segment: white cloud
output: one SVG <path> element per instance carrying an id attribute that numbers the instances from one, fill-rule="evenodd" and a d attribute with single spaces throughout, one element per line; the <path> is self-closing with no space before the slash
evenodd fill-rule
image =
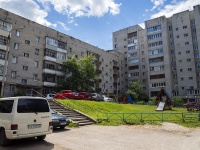
<path id="1" fill-rule="evenodd" d="M 35 2 L 32 0 L 22 0 L 24 1 L 18 0 L 0 0 L 0 7 L 7 10 L 11 12 L 19 15 L 43 25 L 47 26 L 51 26 L 56 27 L 57 25 L 50 22 L 46 19 L 45 19 L 48 15 L 47 11 L 43 10 L 41 10 L 39 5 Z"/>
<path id="2" fill-rule="evenodd" d="M 65 31 L 69 31 L 71 29 L 69 28 L 62 22 L 57 22 L 58 24 L 62 26 Z"/>
<path id="3" fill-rule="evenodd" d="M 76 26 L 80 26 L 76 23 L 74 25 Z"/>
<path id="4" fill-rule="evenodd" d="M 144 11 L 148 12 L 150 10 L 147 9 Z"/>
<path id="5" fill-rule="evenodd" d="M 115 3 L 114 0 L 83 0 L 79 1 L 75 0 L 38 0 L 38 2 L 39 2 L 46 7 L 45 5 L 47 5 L 51 4 L 57 12 L 64 14 L 68 16 L 73 16 L 77 17 L 86 16 L 90 17 L 91 16 L 102 16 L 106 13 L 111 13 L 109 14 L 115 15 L 120 13 L 120 9 L 118 8 L 121 6 L 121 2 L 120 4 Z"/>
<path id="6" fill-rule="evenodd" d="M 165 7 L 155 14 L 154 14 L 151 16 L 151 20 L 152 18 L 156 18 L 162 16 L 170 17 L 174 14 L 187 10 L 189 10 L 193 9 L 193 6 L 196 5 L 200 4 L 200 0 L 184 0 L 180 1 L 172 1 L 174 2 L 170 4 L 165 6 Z"/>
<path id="7" fill-rule="evenodd" d="M 142 27 L 144 29 L 145 29 L 145 25 L 146 24 L 142 23 L 137 24 Z"/>
<path id="8" fill-rule="evenodd" d="M 154 5 L 152 9 L 151 10 L 151 11 L 157 8 L 158 6 L 163 5 L 166 0 L 151 0 L 151 1 Z"/>

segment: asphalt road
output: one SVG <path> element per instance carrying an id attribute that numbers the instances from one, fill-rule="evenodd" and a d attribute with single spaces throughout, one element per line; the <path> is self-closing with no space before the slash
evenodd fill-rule
<path id="1" fill-rule="evenodd" d="M 0 146 L 0 150 L 189 150 L 200 149 L 200 129 L 190 129 L 172 125 L 166 125 L 160 126 L 98 126 L 94 125 L 77 128 L 75 128 L 60 130 L 61 129 L 54 130 L 53 134 L 47 136 L 45 141 L 38 141 L 35 139 L 31 139 L 17 140 L 12 142 L 10 146 L 4 148 Z"/>

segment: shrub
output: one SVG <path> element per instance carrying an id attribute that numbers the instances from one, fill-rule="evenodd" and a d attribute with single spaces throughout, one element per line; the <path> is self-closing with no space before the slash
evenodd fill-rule
<path id="1" fill-rule="evenodd" d="M 145 105 L 146 104 L 145 101 L 138 101 L 137 104 L 141 105 Z"/>
<path id="2" fill-rule="evenodd" d="M 179 106 L 183 106 L 184 102 L 185 101 L 181 98 L 172 98 L 172 101 L 173 107 Z"/>

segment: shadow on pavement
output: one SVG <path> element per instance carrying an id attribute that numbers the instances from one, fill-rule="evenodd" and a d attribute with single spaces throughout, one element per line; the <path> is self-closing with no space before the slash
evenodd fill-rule
<path id="1" fill-rule="evenodd" d="M 0 150 L 52 150 L 54 148 L 54 144 L 44 141 L 46 140 L 42 141 L 39 141 L 35 138 L 28 138 L 28 139 L 12 140 L 12 142 L 6 147 L 1 147 L 0 145 Z"/>
<path id="2" fill-rule="evenodd" d="M 53 131 L 53 133 L 66 132 L 70 130 L 71 129 L 65 129 L 67 128 L 63 129 L 59 128 L 54 128 Z"/>

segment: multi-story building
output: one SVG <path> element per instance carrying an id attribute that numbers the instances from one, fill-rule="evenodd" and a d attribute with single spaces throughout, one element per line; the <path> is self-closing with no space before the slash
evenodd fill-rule
<path id="1" fill-rule="evenodd" d="M 113 46 L 115 50 L 124 53 L 127 64 L 126 69 L 128 73 L 126 77 L 128 82 L 138 80 L 142 83 L 144 92 L 150 96 L 156 96 L 161 88 L 166 88 L 165 89 L 170 96 L 180 96 L 182 97 L 192 95 L 197 97 L 200 93 L 200 75 L 199 70 L 200 62 L 199 49 L 198 45 L 200 45 L 200 12 L 200 5 L 194 6 L 194 11 L 186 11 L 175 14 L 171 17 L 167 18 L 163 16 L 153 19 L 145 21 L 145 29 L 143 29 L 137 25 L 120 30 L 113 33 Z"/>
<path id="2" fill-rule="evenodd" d="M 118 52 L 105 51 L 96 47 L 67 35 L 24 18 L 2 9 L 0 9 L 0 72 L 1 89 L 4 89 L 3 94 L 5 96 L 10 96 L 16 93 L 27 94 L 36 94 L 53 92 L 55 87 L 59 81 L 63 79 L 63 74 L 61 71 L 61 66 L 63 62 L 75 55 L 78 59 L 83 57 L 92 53 L 95 57 L 96 70 L 96 74 L 100 79 L 100 83 L 95 85 L 95 87 L 97 92 L 112 93 L 117 93 L 117 88 L 119 92 L 125 90 L 122 84 L 117 84 L 118 80 L 123 82 L 123 75 L 121 76 L 123 70 L 120 66 L 121 59 L 124 59 L 124 55 Z M 34 93 L 29 93 L 34 91 Z"/>
<path id="3" fill-rule="evenodd" d="M 118 94 L 125 92 L 130 82 L 139 80 L 143 87 L 143 91 L 149 96 L 156 96 L 160 89 L 164 88 L 170 96 L 200 96 L 200 56 L 199 52 L 200 38 L 200 5 L 196 5 L 192 11 L 186 11 L 175 14 L 168 18 L 164 16 L 145 21 L 145 29 L 136 25 L 120 30 L 113 33 L 113 50 L 106 51 L 62 33 L 29 20 L 2 9 L 0 9 L 0 73 L 1 89 L 4 89 L 4 96 L 10 96 L 17 92 L 23 92 L 27 94 L 29 90 L 33 89 L 43 94 L 52 92 L 57 84 L 63 77 L 61 70 L 62 63 L 74 55 L 79 59 L 91 53 L 95 56 L 96 74 L 100 79 L 100 83 L 95 86 L 97 92 L 113 93 Z"/>

